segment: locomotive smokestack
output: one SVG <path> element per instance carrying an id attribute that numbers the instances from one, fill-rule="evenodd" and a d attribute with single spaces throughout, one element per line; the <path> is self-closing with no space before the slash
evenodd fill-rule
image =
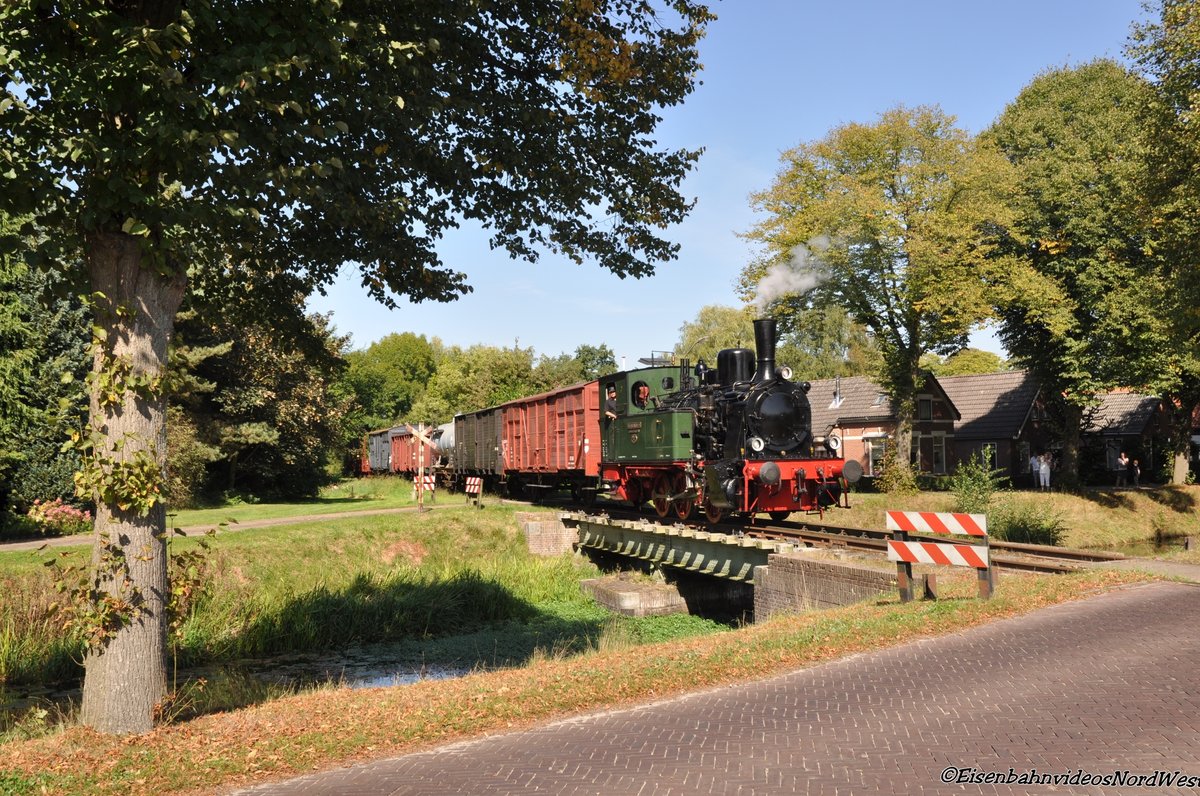
<path id="1" fill-rule="evenodd" d="M 775 363 L 776 329 L 776 320 L 768 318 L 758 319 L 753 322 L 754 327 L 757 355 L 757 369 L 752 381 L 756 383 L 776 378 Z"/>

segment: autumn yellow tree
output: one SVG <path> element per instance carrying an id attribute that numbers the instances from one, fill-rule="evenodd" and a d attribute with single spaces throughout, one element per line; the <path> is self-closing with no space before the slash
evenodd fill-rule
<path id="1" fill-rule="evenodd" d="M 754 207 L 767 215 L 746 237 L 762 245 L 762 255 L 742 272 L 745 291 L 768 304 L 793 302 L 842 307 L 869 331 L 884 360 L 882 379 L 898 412 L 897 461 L 910 462 L 912 425 L 921 377 L 920 356 L 926 352 L 949 353 L 962 348 L 971 329 L 992 314 L 993 292 L 1016 263 L 995 254 L 1011 223 L 1010 198 L 1014 188 L 1011 167 L 998 151 L 954 126 L 954 119 L 936 107 L 898 108 L 883 113 L 875 124 L 849 124 L 834 130 L 821 140 L 801 145 L 783 155 L 783 167 L 771 188 L 753 196 Z"/>

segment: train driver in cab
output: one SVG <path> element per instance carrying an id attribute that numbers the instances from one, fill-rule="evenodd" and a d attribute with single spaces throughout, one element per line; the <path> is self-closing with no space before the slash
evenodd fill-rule
<path id="1" fill-rule="evenodd" d="M 606 388 L 606 398 L 604 404 L 604 417 L 607 423 L 617 418 L 617 392 L 615 384 L 608 384 Z"/>
<path id="2" fill-rule="evenodd" d="M 646 408 L 649 401 L 649 386 L 643 383 L 640 383 L 635 387 L 634 402 L 636 406 L 643 409 Z"/>

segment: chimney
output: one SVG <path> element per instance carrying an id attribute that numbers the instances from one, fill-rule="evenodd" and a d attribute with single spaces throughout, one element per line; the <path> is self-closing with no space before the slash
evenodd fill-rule
<path id="1" fill-rule="evenodd" d="M 757 369 L 752 379 L 753 383 L 775 379 L 777 375 L 775 369 L 776 323 L 775 319 L 766 318 L 753 321 L 755 335 L 757 358 Z"/>

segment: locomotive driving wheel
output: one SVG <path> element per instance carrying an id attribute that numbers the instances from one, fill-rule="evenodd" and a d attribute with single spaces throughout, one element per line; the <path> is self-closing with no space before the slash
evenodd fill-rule
<path id="1" fill-rule="evenodd" d="M 707 522 L 714 524 L 720 523 L 725 514 L 725 509 L 714 505 L 710 502 L 706 500 L 704 504 L 704 512 Z"/>
<path id="2" fill-rule="evenodd" d="M 654 481 L 650 499 L 655 511 L 660 518 L 665 518 L 670 514 L 674 501 L 671 501 L 673 480 L 669 475 L 664 473 L 657 476 Z"/>
<path id="3" fill-rule="evenodd" d="M 672 480 L 673 494 L 680 496 L 672 501 L 672 508 L 676 516 L 681 520 L 685 521 L 689 519 L 695 508 L 695 500 L 690 494 L 693 488 L 692 480 L 686 473 L 676 472 Z"/>

